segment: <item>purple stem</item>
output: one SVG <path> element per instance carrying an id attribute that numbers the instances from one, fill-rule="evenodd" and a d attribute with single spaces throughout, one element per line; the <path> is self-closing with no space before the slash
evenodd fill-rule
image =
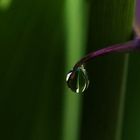
<path id="1" fill-rule="evenodd" d="M 115 52 L 124 52 L 139 51 L 140 49 L 140 7 L 139 9 L 140 5 L 140 0 L 137 0 L 136 3 L 136 9 L 135 13 L 134 28 L 135 37 L 134 39 L 130 41 L 125 43 L 117 44 L 110 46 L 106 48 L 101 49 L 94 52 L 92 52 L 87 55 L 81 59 L 74 65 L 73 70 L 77 70 L 77 68 L 93 59 L 97 57 L 101 56 Z"/>
<path id="2" fill-rule="evenodd" d="M 92 52 L 87 55 L 78 61 L 73 68 L 75 70 L 82 65 L 97 57 L 105 55 L 116 52 L 128 52 L 140 50 L 140 38 L 137 38 L 133 40 L 125 43 L 120 44 L 116 44 L 108 47 L 106 48 L 101 49 L 94 52 Z"/>

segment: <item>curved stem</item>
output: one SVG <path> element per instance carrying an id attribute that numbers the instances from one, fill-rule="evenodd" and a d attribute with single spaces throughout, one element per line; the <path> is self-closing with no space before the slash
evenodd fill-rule
<path id="1" fill-rule="evenodd" d="M 94 52 L 92 52 L 87 55 L 78 61 L 73 68 L 74 69 L 76 69 L 80 66 L 84 64 L 97 57 L 109 54 L 115 52 L 128 52 L 140 50 L 140 38 L 137 38 L 135 39 L 125 43 L 117 44 L 101 49 Z"/>

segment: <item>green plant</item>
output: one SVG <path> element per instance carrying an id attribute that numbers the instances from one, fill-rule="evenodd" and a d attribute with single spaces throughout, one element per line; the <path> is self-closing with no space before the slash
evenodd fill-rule
<path id="1" fill-rule="evenodd" d="M 0 115 L 0 125 L 1 131 L 0 139 L 5 140 L 86 140 L 90 139 L 101 140 L 119 140 L 122 138 L 127 139 L 125 134 L 132 130 L 127 128 L 127 119 L 123 123 L 124 101 L 126 88 L 126 82 L 128 62 L 128 55 L 118 54 L 120 55 L 113 55 L 98 59 L 88 65 L 88 71 L 92 84 L 89 88 L 84 96 L 75 95 L 66 87 L 65 80 L 65 73 L 74 65 L 77 60 L 87 53 L 115 43 L 118 43 L 130 40 L 132 30 L 132 26 L 134 6 L 134 0 L 95 0 L 91 1 L 71 0 L 53 0 L 49 1 L 43 0 L 25 0 L 21 1 L 17 0 L 0 0 L 0 62 L 1 66 L 0 73 Z M 130 84 L 134 77 L 129 75 L 128 80 L 128 89 Z M 138 56 L 133 56 L 129 63 L 134 66 L 133 62 Z M 129 102 L 130 98 L 127 98 L 127 111 L 129 107 Z M 130 92 L 135 88 L 134 83 L 133 88 L 126 90 Z M 129 69 L 135 73 L 133 68 L 129 66 Z M 139 91 L 138 84 L 136 90 Z M 128 111 L 125 113 L 131 115 Z M 131 133 L 131 138 L 133 137 L 133 133 Z M 128 117 L 128 121 L 131 117 L 131 116 Z M 128 126 L 132 126 L 130 123 Z"/>

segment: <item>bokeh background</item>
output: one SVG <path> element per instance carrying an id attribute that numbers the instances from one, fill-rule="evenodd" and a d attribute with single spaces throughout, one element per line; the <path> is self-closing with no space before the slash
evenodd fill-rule
<path id="1" fill-rule="evenodd" d="M 132 54 L 115 54 L 99 58 L 86 65 L 91 83 L 89 89 L 82 95 L 72 93 L 67 87 L 65 81 L 66 74 L 76 62 L 76 61 L 87 53 L 115 43 L 123 42 L 132 39 L 132 30 L 135 19 L 135 27 L 139 27 L 139 0 L 137 0 L 137 4 L 134 0 L 74 0 L 53 0 L 49 1 L 45 0 L 0 0 L 0 139 L 3 140 L 140 140 L 139 130 L 140 132 L 140 93 L 140 73 L 139 75 L 140 67 L 140 56 L 138 53 Z"/>

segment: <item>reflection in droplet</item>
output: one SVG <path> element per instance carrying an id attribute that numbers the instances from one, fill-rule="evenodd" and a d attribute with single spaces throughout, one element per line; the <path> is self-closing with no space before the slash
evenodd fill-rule
<path id="1" fill-rule="evenodd" d="M 86 70 L 84 69 L 83 65 L 79 67 L 75 70 L 71 71 L 67 74 L 66 81 L 69 88 L 73 91 L 77 93 L 82 93 L 88 88 L 89 84 L 89 82 Z"/>

